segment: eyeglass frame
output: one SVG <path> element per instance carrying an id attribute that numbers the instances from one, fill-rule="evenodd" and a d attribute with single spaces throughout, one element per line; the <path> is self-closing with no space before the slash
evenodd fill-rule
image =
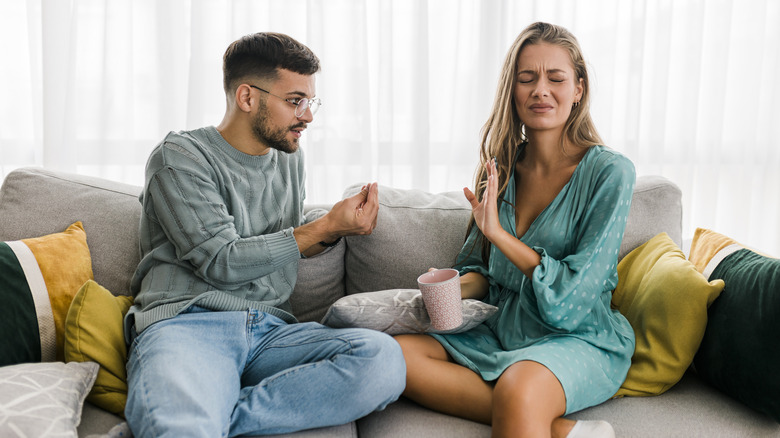
<path id="1" fill-rule="evenodd" d="M 307 109 L 310 109 L 313 115 L 317 112 L 322 103 L 319 98 L 308 98 L 304 97 L 300 98 L 285 98 L 274 94 L 266 90 L 251 84 L 246 84 L 251 87 L 283 100 L 295 106 L 295 116 L 298 118 L 302 117 L 305 113 Z M 295 100 L 299 100 L 296 104 Z M 304 108 L 301 110 L 301 106 Z"/>

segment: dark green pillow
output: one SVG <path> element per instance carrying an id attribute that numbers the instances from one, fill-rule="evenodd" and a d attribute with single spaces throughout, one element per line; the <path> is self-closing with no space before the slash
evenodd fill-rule
<path id="1" fill-rule="evenodd" d="M 707 328 L 700 347 L 694 359 L 696 371 L 706 381 L 749 406 L 770 416 L 780 423 L 780 373 L 776 372 L 780 360 L 780 260 L 763 256 L 747 249 L 739 249 L 723 259 L 712 272 L 708 280 L 721 279 L 725 280 L 725 287 L 720 296 L 709 308 Z"/>

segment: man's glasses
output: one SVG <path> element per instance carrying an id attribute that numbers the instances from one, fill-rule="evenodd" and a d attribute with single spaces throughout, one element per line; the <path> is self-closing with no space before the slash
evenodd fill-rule
<path id="1" fill-rule="evenodd" d="M 298 118 L 302 117 L 305 113 L 308 108 L 314 116 L 321 104 L 321 100 L 317 98 L 291 98 L 287 99 L 269 92 L 261 88 L 250 84 L 249 86 L 265 93 L 283 100 L 295 106 L 295 116 Z"/>

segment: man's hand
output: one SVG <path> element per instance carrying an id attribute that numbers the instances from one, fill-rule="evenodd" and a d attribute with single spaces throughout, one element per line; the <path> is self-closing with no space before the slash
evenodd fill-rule
<path id="1" fill-rule="evenodd" d="M 333 236 L 333 240 L 339 237 L 351 235 L 366 235 L 370 234 L 376 226 L 379 207 L 378 198 L 378 187 L 377 183 L 372 183 L 363 187 L 359 193 L 336 203 L 329 212 L 323 219 L 328 220 L 328 227 Z"/>
<path id="2" fill-rule="evenodd" d="M 321 252 L 324 248 L 319 242 L 331 243 L 343 236 L 371 234 L 377 224 L 377 217 L 379 208 L 377 183 L 371 183 L 363 187 L 359 193 L 336 203 L 327 214 L 319 219 L 294 229 L 294 234 L 300 250 L 307 257 Z"/>

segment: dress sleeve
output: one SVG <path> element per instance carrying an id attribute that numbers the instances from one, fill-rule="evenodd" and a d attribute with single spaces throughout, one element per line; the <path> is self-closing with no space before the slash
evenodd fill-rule
<path id="1" fill-rule="evenodd" d="M 264 235 L 242 237 L 237 231 L 232 217 L 226 209 L 224 200 L 218 187 L 218 175 L 196 161 L 176 160 L 177 165 L 163 164 L 150 176 L 143 206 L 147 215 L 155 220 L 175 249 L 176 259 L 167 262 L 178 264 L 189 264 L 196 275 L 217 288 L 231 290 L 269 274 L 300 258 L 292 227 Z"/>
<path id="2" fill-rule="evenodd" d="M 573 253 L 558 261 L 549 256 L 543 248 L 533 247 L 541 256 L 541 264 L 534 270 L 532 280 L 540 315 L 551 326 L 567 331 L 575 329 L 601 298 L 602 293 L 616 288 L 618 255 L 626 225 L 635 183 L 635 170 L 631 161 L 620 155 L 616 155 L 598 170 L 585 190 L 591 194 L 579 224 L 569 237 L 576 240 Z"/>
<path id="3" fill-rule="evenodd" d="M 477 272 L 488 278 L 488 267 L 484 262 L 482 256 L 482 243 L 483 235 L 475 224 L 469 233 L 463 246 L 458 254 L 454 268 L 459 270 L 461 276 L 469 272 Z"/>

